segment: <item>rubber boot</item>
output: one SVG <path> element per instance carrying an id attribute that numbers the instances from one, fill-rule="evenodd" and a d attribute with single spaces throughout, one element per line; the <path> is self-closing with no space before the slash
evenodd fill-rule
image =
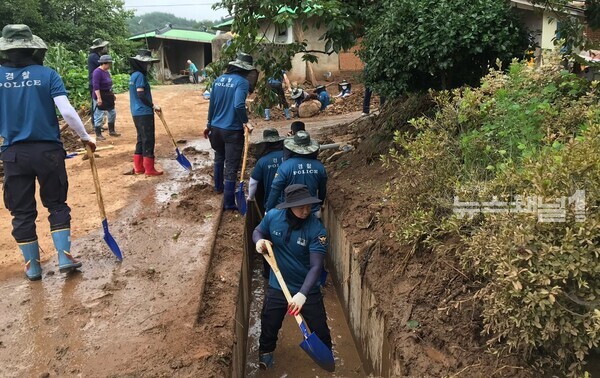
<path id="1" fill-rule="evenodd" d="M 115 124 L 114 122 L 110 122 L 108 123 L 109 135 L 114 137 L 118 137 L 122 134 L 116 132 L 115 129 Z"/>
<path id="2" fill-rule="evenodd" d="M 260 370 L 266 370 L 272 367 L 273 365 L 273 352 L 269 352 L 271 353 L 260 353 L 259 358 L 259 366 Z"/>
<path id="3" fill-rule="evenodd" d="M 70 228 L 66 228 L 68 229 L 63 229 L 52 231 L 51 234 L 54 245 L 58 253 L 59 269 L 60 273 L 67 273 L 73 271 L 82 266 L 82 263 L 73 257 L 70 252 L 71 246 Z"/>
<path id="4" fill-rule="evenodd" d="M 227 210 L 237 210 L 237 207 L 235 203 L 235 187 L 236 181 L 225 180 L 224 185 L 224 209 Z"/>
<path id="5" fill-rule="evenodd" d="M 97 141 L 102 141 L 106 139 L 102 134 L 102 127 L 95 127 L 96 142 Z"/>
<path id="6" fill-rule="evenodd" d="M 137 174 L 144 174 L 145 172 L 144 166 L 143 163 L 143 155 L 141 154 L 134 154 L 134 173 Z"/>
<path id="7" fill-rule="evenodd" d="M 270 109 L 265 109 L 265 121 L 269 121 L 271 120 L 271 116 Z"/>
<path id="8" fill-rule="evenodd" d="M 224 167 L 221 165 L 215 165 L 214 168 L 214 191 L 217 193 L 223 193 L 224 189 L 224 178 L 223 173 Z"/>
<path id="9" fill-rule="evenodd" d="M 286 120 L 290 120 L 291 116 L 290 114 L 290 110 L 289 108 L 285 108 L 284 111 L 285 116 Z"/>
<path id="10" fill-rule="evenodd" d="M 163 174 L 163 172 L 161 171 L 157 171 L 154 166 L 155 158 L 145 157 L 143 157 L 143 162 L 144 172 L 146 176 L 158 176 Z"/>
<path id="11" fill-rule="evenodd" d="M 23 255 L 25 262 L 25 273 L 27 277 L 30 281 L 40 280 L 42 277 L 42 272 L 40 262 L 39 245 L 37 239 L 36 241 L 24 243 L 19 243 L 19 248 Z"/>

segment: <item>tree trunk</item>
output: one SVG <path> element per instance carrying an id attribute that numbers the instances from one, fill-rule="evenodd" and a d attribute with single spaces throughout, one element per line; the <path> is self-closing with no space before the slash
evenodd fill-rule
<path id="1" fill-rule="evenodd" d="M 305 82 L 307 82 L 314 87 L 318 85 L 311 62 L 306 61 Z M 305 39 L 304 34 L 302 27 L 298 21 L 294 22 L 293 31 L 295 43 L 296 42 L 302 43 Z"/>

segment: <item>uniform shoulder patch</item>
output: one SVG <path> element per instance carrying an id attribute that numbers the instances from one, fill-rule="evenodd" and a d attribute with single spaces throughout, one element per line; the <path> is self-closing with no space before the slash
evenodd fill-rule
<path id="1" fill-rule="evenodd" d="M 327 244 L 327 236 L 319 236 L 318 238 L 321 245 L 323 245 L 323 246 Z"/>

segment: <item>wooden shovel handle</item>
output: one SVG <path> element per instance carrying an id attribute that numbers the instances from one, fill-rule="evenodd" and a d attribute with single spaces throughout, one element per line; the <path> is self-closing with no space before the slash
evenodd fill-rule
<path id="1" fill-rule="evenodd" d="M 292 296 L 282 276 L 277 264 L 273 250 L 270 243 L 265 243 L 269 254 L 262 254 L 270 266 L 274 273 L 281 288 L 288 303 L 291 303 L 292 299 Z M 297 321 L 298 325 L 302 325 L 304 323 L 307 330 L 310 334 L 310 331 L 304 321 L 303 317 L 299 314 L 294 316 L 296 321 Z"/>
<path id="2" fill-rule="evenodd" d="M 178 147 L 170 131 L 164 118 L 164 116 L 162 110 L 159 112 L 157 112 L 158 115 L 166 131 L 174 146 L 175 147 L 177 148 Z"/>
<path id="3" fill-rule="evenodd" d="M 93 177 L 93 179 L 96 191 L 96 195 L 99 208 L 102 221 L 106 219 L 106 215 L 100 186 L 99 178 L 95 161 L 95 157 L 89 145 L 87 145 L 86 148 L 89 159 Z"/>
<path id="4" fill-rule="evenodd" d="M 249 132 L 248 127 L 244 126 L 244 135 L 245 139 L 244 146 L 244 151 L 242 167 L 240 177 L 240 182 L 243 182 L 245 170 L 246 168 L 248 151 L 249 147 Z"/>

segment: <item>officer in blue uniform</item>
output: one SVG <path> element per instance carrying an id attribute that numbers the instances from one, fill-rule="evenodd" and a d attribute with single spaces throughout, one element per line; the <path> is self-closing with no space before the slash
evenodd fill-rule
<path id="1" fill-rule="evenodd" d="M 321 111 L 325 110 L 330 103 L 330 96 L 325 86 L 324 85 L 320 85 L 315 88 L 315 93 L 317 94 L 318 98 L 318 99 L 321 103 L 321 107 L 320 109 Z"/>
<path id="2" fill-rule="evenodd" d="M 57 72 L 41 65 L 47 48 L 44 42 L 32 33 L 27 25 L 8 25 L 3 28 L 0 40 L 0 52 L 3 56 L 0 68 L 0 135 L 4 139 L 0 152 L 4 168 L 4 204 L 11 213 L 13 229 L 12 233 L 24 257 L 26 277 L 31 280 L 39 280 L 42 276 L 39 248 L 35 222 L 37 217 L 35 194 L 37 180 L 39 184 L 42 203 L 48 210 L 51 235 L 58 254 L 59 271 L 65 273 L 78 268 L 82 265 L 71 253 L 70 222 L 70 208 L 66 203 L 68 187 L 65 159 L 56 112 L 57 107 L 67 123 L 76 131 L 85 146 L 95 150 L 95 142 L 87 133 L 78 115 L 69 102 L 63 82 Z"/>
<path id="3" fill-rule="evenodd" d="M 229 62 L 226 72 L 215 80 L 212 87 L 209 107 L 207 127 L 204 131 L 204 137 L 210 139 L 211 147 L 215 150 L 214 167 L 214 190 L 218 193 L 224 192 L 224 210 L 236 210 L 234 192 L 244 144 L 244 127 L 252 128 L 248 126 L 248 116 L 245 102 L 248 94 L 255 84 L 257 77 L 256 70 L 253 65 L 253 57 L 244 53 L 239 53 L 235 61 Z"/>
<path id="4" fill-rule="evenodd" d="M 163 174 L 163 171 L 158 171 L 155 167 L 155 123 L 154 112 L 161 113 L 161 107 L 153 103 L 150 85 L 147 78 L 150 65 L 160 60 L 151 57 L 151 51 L 146 49 L 140 49 L 136 55 L 130 58 L 131 74 L 129 84 L 130 109 L 136 130 L 137 136 L 137 141 L 134 154 L 134 173 L 149 176 L 159 176 Z"/>
<path id="5" fill-rule="evenodd" d="M 263 139 L 255 144 L 257 162 L 253 170 L 249 181 L 248 196 L 249 201 L 255 200 L 255 196 L 260 185 L 262 189 L 263 199 L 262 207 L 264 206 L 269 195 L 274 177 L 280 165 L 283 161 L 283 141 L 285 138 L 279 136 L 278 130 L 272 128 L 263 130 Z"/>
<path id="6" fill-rule="evenodd" d="M 283 278 L 293 296 L 291 302 L 288 304 L 275 275 L 271 271 L 269 279 L 269 287 L 266 294 L 261 315 L 261 332 L 259 340 L 259 361 L 261 369 L 271 368 L 273 361 L 273 355 L 281 326 L 286 312 L 292 315 L 301 314 L 310 328 L 328 348 L 333 348 L 322 294 L 320 288 L 320 279 L 325 255 L 327 251 L 327 231 L 311 211 L 312 206 L 321 203 L 320 199 L 311 196 L 306 185 L 294 184 L 285 188 L 285 201 L 267 213 L 265 217 L 253 232 L 253 239 L 258 253 L 267 253 L 266 243 L 270 243 Z"/>
<path id="7" fill-rule="evenodd" d="M 318 198 L 323 202 L 326 198 L 326 194 L 327 174 L 324 166 L 317 158 L 319 148 L 319 144 L 311 139 L 308 132 L 301 130 L 296 133 L 293 138 L 289 138 L 284 141 L 284 161 L 280 166 L 273 181 L 271 190 L 266 205 L 267 212 L 279 203 L 283 189 L 292 184 L 303 184 L 307 186 L 311 195 Z M 312 211 L 320 217 L 320 205 L 315 204 Z"/>
<path id="8" fill-rule="evenodd" d="M 281 70 L 276 77 L 271 77 L 266 81 L 269 87 L 277 96 L 278 100 L 278 104 L 283 107 L 285 117 L 288 121 L 291 118 L 289 106 L 285 96 L 286 87 L 291 90 L 291 86 L 285 70 Z M 265 112 L 265 120 L 270 122 L 271 116 L 270 109 L 266 107 Z"/>

